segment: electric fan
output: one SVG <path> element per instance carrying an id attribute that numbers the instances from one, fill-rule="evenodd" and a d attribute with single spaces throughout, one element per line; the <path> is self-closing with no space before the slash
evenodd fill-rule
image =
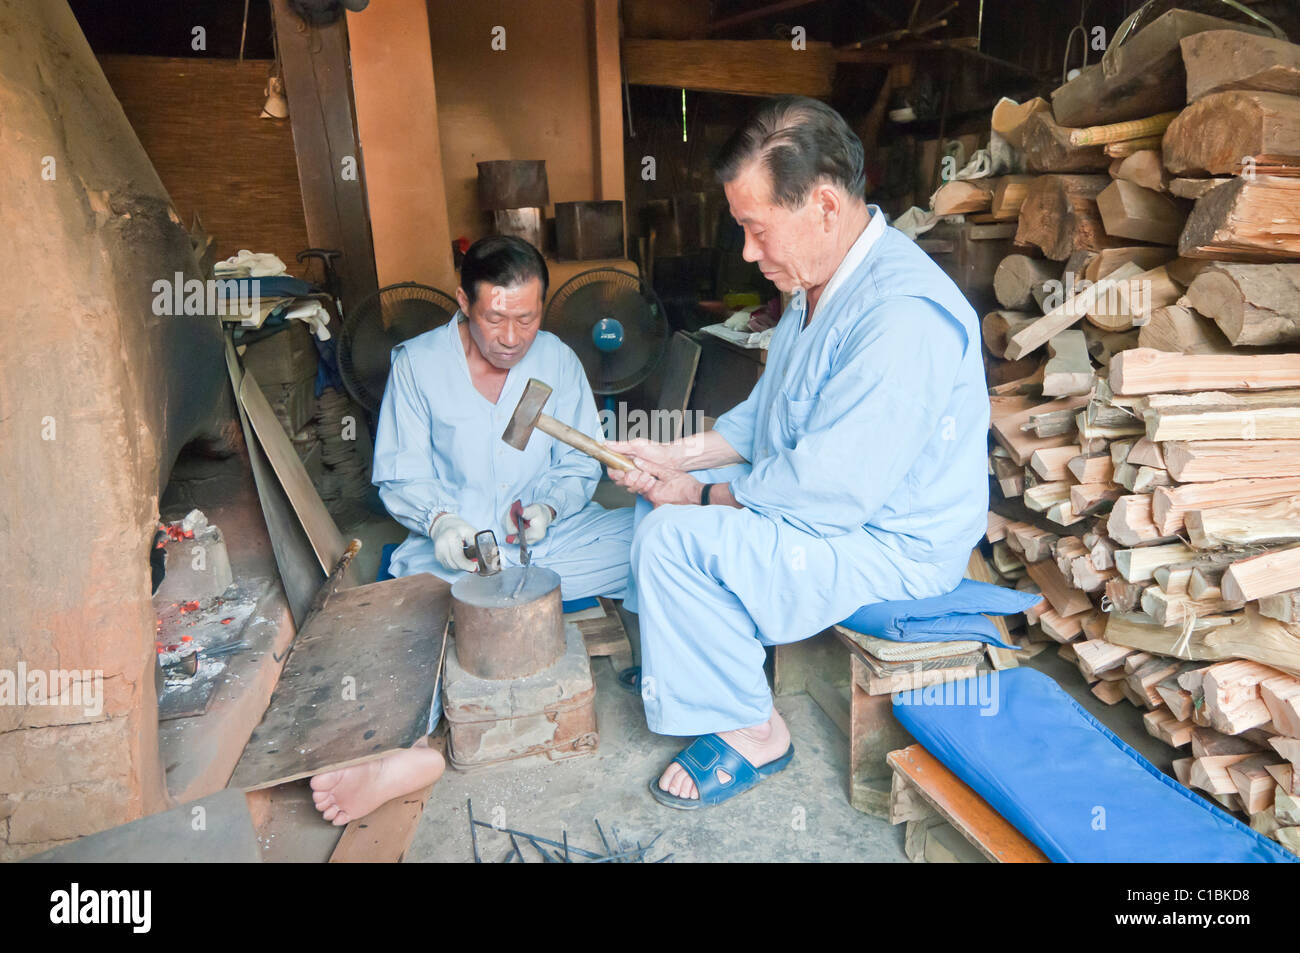
<path id="1" fill-rule="evenodd" d="M 653 290 L 634 274 L 611 268 L 597 268 L 576 275 L 557 290 L 547 308 L 543 327 L 557 336 L 579 356 L 594 394 L 611 395 L 627 391 L 644 380 L 663 357 L 671 333 L 663 307 Z"/>
<path id="2" fill-rule="evenodd" d="M 382 288 L 365 299 L 345 317 L 339 336 L 337 355 L 340 373 L 348 393 L 371 414 L 378 414 L 390 369 L 390 355 L 393 347 L 420 334 L 446 324 L 459 308 L 455 299 L 440 290 L 414 282 L 404 282 Z"/>

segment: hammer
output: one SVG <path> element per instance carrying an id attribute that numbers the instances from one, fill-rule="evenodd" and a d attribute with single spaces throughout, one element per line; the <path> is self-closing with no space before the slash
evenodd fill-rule
<path id="1" fill-rule="evenodd" d="M 631 471 L 637 468 L 630 458 L 606 448 L 602 443 L 542 412 L 542 408 L 552 392 L 552 388 L 537 379 L 530 379 L 518 404 L 502 436 L 503 441 L 518 450 L 524 450 L 535 428 L 570 446 L 574 447 L 608 466 L 625 471 Z"/>

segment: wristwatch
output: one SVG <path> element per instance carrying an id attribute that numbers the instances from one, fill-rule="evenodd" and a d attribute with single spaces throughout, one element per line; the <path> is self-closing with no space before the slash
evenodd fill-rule
<path id="1" fill-rule="evenodd" d="M 709 505 L 710 501 L 710 494 L 713 484 L 704 484 L 702 488 L 700 500 L 700 505 L 705 506 Z"/>

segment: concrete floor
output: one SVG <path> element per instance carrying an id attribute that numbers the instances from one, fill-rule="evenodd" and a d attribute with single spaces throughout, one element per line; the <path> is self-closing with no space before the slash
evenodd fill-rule
<path id="1" fill-rule="evenodd" d="M 449 769 L 431 797 L 405 862 L 467 862 L 472 857 L 465 800 L 472 798 L 475 818 L 558 840 L 567 829 L 570 843 L 598 852 L 602 848 L 593 820 L 598 819 L 607 832 L 614 825 L 625 844 L 663 834 L 647 858 L 652 861 L 672 852 L 671 862 L 851 861 L 904 862 L 902 829 L 854 810 L 847 801 L 848 741 L 807 694 L 787 697 L 778 702 L 792 732 L 796 755 L 791 766 L 748 793 L 716 808 L 692 812 L 672 810 L 653 800 L 646 788 L 683 745 L 684 740 L 653 735 L 647 730 L 639 698 L 621 689 L 606 658 L 594 661 L 600 746 L 595 754 L 560 762 L 532 760 L 465 772 Z M 507 836 L 479 828 L 479 848 L 484 861 L 498 861 L 511 850 Z M 529 846 L 523 845 L 528 862 L 541 861 Z"/>
<path id="2" fill-rule="evenodd" d="M 472 798 L 475 818 L 557 840 L 567 830 L 571 844 L 597 851 L 603 849 L 594 822 L 598 818 L 608 837 L 614 827 L 627 846 L 664 832 L 646 859 L 655 860 L 671 853 L 670 862 L 797 861 L 904 862 L 903 828 L 854 810 L 847 801 L 848 741 L 808 695 L 784 696 L 777 702 L 792 731 L 797 756 L 789 768 L 746 794 L 717 808 L 685 813 L 659 805 L 646 787 L 688 740 L 654 735 L 647 730 L 639 698 L 620 688 L 608 659 L 593 659 L 600 744 L 595 754 L 558 762 L 533 759 L 465 772 L 450 767 L 429 800 L 405 862 L 469 862 L 472 858 L 466 803 Z M 1050 647 L 1028 663 L 1053 678 L 1089 712 L 1168 774 L 1174 751 L 1144 732 L 1140 710 L 1125 701 L 1109 707 L 1092 695 L 1077 669 Z M 375 517 L 345 532 L 362 538 L 366 545 L 358 559 L 361 579 L 373 580 L 382 544 L 403 540 L 406 531 L 388 518 Z M 498 862 L 512 850 L 507 836 L 479 828 L 479 850 L 484 861 Z M 286 793 L 276 811 L 312 817 L 308 791 Z M 595 498 L 609 508 L 630 504 L 630 498 L 614 485 L 602 480 Z M 336 832 L 322 829 L 310 853 L 327 856 Z M 630 638 L 639 654 L 636 617 L 624 614 Z M 278 844 L 267 843 L 267 860 L 283 859 Z M 303 859 L 304 843 L 293 837 L 293 859 Z M 535 851 L 523 843 L 527 862 L 541 862 Z"/>

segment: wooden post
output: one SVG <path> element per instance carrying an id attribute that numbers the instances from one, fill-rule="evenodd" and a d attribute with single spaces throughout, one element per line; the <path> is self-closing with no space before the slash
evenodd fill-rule
<path id="1" fill-rule="evenodd" d="M 345 312 L 377 288 L 374 257 L 366 205 L 360 154 L 353 122 L 346 25 L 342 19 L 330 26 L 309 28 L 288 7 L 287 0 L 272 0 L 272 11 L 292 125 L 308 238 L 312 246 L 341 250 L 337 264 Z M 344 178 L 344 163 L 349 160 L 356 177 Z"/>

